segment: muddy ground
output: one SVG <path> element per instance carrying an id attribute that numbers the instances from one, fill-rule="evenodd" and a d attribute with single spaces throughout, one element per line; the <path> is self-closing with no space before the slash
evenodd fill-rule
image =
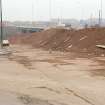
<path id="1" fill-rule="evenodd" d="M 28 46 L 21 46 L 17 45 L 19 46 L 12 46 L 11 48 L 13 52 L 11 55 L 5 56 L 0 56 L 0 105 L 105 105 L 105 57 L 78 57 L 76 54 L 72 53 L 66 53 L 54 51 L 48 52 L 50 51 L 44 51 L 40 49 L 34 49 Z"/>

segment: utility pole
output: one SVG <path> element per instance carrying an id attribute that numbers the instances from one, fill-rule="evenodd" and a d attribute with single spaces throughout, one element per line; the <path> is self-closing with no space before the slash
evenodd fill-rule
<path id="1" fill-rule="evenodd" d="M 100 13 L 100 27 L 102 25 L 103 15 L 103 11 L 102 7 L 103 9 L 102 2 L 103 4 L 102 0 L 100 2 L 100 8 L 99 13 L 100 11 L 99 15 Z"/>
<path id="2" fill-rule="evenodd" d="M 32 0 L 32 28 L 34 25 L 34 1 Z"/>
<path id="3" fill-rule="evenodd" d="M 0 21 L 1 25 L 0 26 L 1 31 L 0 34 L 1 32 L 0 39 L 1 48 L 0 51 L 0 55 L 5 55 L 13 53 L 7 48 L 4 49 L 3 44 L 3 22 L 2 9 L 2 0 L 0 0 Z M 9 44 L 9 43 L 8 42 L 8 44 Z"/>
<path id="4" fill-rule="evenodd" d="M 99 9 L 99 28 L 101 24 L 101 11 Z"/>
<path id="5" fill-rule="evenodd" d="M 49 19 L 51 23 L 52 17 L 52 0 L 49 0 Z"/>
<path id="6" fill-rule="evenodd" d="M 51 29 L 52 25 L 52 0 L 49 0 L 49 26 Z"/>
<path id="7" fill-rule="evenodd" d="M 91 12 L 90 19 L 90 25 L 92 28 L 93 24 L 93 14 Z"/>
<path id="8" fill-rule="evenodd" d="M 102 2 L 103 4 L 102 0 L 101 1 L 101 20 L 103 17 L 103 8 L 102 10 L 103 7 Z"/>
<path id="9" fill-rule="evenodd" d="M 1 45 L 1 49 L 3 46 L 3 25 L 2 12 L 2 0 L 0 0 L 0 15 L 1 21 L 0 19 L 1 25 L 1 40 L 0 38 Z"/>

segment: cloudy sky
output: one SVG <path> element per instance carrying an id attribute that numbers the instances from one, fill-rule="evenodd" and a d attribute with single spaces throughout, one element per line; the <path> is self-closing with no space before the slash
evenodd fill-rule
<path id="1" fill-rule="evenodd" d="M 82 19 L 86 19 L 91 17 L 96 18 L 98 17 L 98 12 L 101 4 L 100 3 L 101 0 L 2 0 L 3 2 L 3 16 L 4 20 L 12 20 L 10 21 L 19 20 L 25 20 L 23 21 L 32 20 L 48 20 L 52 18 L 69 18 Z M 103 17 L 105 17 L 105 11 L 104 13 L 105 7 L 105 0 L 103 0 Z"/>

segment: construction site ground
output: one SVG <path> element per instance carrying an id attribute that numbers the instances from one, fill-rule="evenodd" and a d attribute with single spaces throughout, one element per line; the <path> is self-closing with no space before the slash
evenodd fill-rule
<path id="1" fill-rule="evenodd" d="M 34 49 L 29 46 L 25 46 L 15 45 L 11 47 L 13 53 L 9 55 L 4 56 L 0 56 L 0 105 L 105 105 L 105 57 L 78 57 L 76 54 L 68 52 L 66 53 L 55 51 L 45 51 L 41 49 Z"/>

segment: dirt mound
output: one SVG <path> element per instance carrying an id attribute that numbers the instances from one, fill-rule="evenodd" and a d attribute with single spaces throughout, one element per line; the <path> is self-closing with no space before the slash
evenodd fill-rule
<path id="1" fill-rule="evenodd" d="M 12 38 L 11 37 L 12 42 L 14 41 L 15 43 L 24 44 L 29 44 L 33 46 L 38 48 L 41 47 L 45 49 L 49 49 L 63 51 L 72 51 L 81 52 L 97 54 L 103 54 L 105 51 L 105 50 L 100 49 L 96 47 L 96 45 L 101 44 L 105 44 L 105 28 L 89 28 L 91 29 L 74 30 L 58 29 L 52 29 L 41 32 L 36 33 L 28 35 L 22 35 Z"/>

